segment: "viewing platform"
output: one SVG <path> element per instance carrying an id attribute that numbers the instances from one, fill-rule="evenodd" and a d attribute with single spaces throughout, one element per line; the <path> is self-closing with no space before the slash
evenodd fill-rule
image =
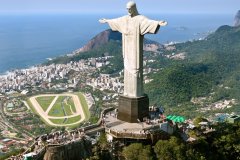
<path id="1" fill-rule="evenodd" d="M 169 136 L 169 134 L 172 134 L 174 130 L 174 126 L 171 126 L 168 122 L 164 122 L 159 119 L 149 120 L 143 121 L 145 122 L 131 123 L 125 122 L 118 119 L 117 120 L 117 115 L 115 111 L 111 111 L 103 115 L 102 122 L 105 128 L 105 131 L 110 137 L 115 138 L 133 139 L 152 140 L 156 138 L 156 137 L 160 138 L 165 139 L 166 136 Z"/>

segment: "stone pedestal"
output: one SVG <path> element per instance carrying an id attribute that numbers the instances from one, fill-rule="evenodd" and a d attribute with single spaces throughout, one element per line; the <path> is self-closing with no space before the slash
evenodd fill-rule
<path id="1" fill-rule="evenodd" d="M 118 119 L 127 122 L 134 123 L 138 122 L 138 118 L 142 122 L 144 117 L 149 117 L 149 99 L 147 95 L 145 95 L 141 97 L 134 98 L 128 97 L 122 95 L 121 94 L 119 98 L 118 113 Z"/>

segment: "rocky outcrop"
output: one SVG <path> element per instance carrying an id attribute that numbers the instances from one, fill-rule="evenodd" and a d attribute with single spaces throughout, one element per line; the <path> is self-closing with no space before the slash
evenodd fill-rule
<path id="1" fill-rule="evenodd" d="M 234 27 L 236 27 L 240 26 L 240 10 L 239 10 L 236 15 L 234 21 Z"/>
<path id="2" fill-rule="evenodd" d="M 81 48 L 74 51 L 73 54 L 77 54 L 83 52 L 90 51 L 88 50 L 94 49 L 98 47 L 107 43 L 112 40 L 115 41 L 122 41 L 122 37 L 121 33 L 112 31 L 113 30 L 108 29 L 100 33 L 90 40 L 86 45 Z M 157 49 L 162 47 L 162 45 L 155 41 L 150 40 L 148 39 L 144 39 L 144 49 L 148 51 L 153 51 L 157 50 Z"/>
<path id="3" fill-rule="evenodd" d="M 45 155 L 44 156 L 44 160 L 77 160 L 86 159 L 90 157 L 91 155 L 91 146 L 92 146 L 90 141 L 84 139 L 80 139 L 82 140 L 70 142 L 66 144 L 56 145 L 51 145 L 47 146 Z"/>
<path id="4" fill-rule="evenodd" d="M 90 40 L 86 45 L 79 49 L 73 52 L 76 54 L 77 53 L 89 51 L 89 50 L 94 49 L 104 44 L 105 44 L 111 40 L 121 40 L 121 38 L 122 38 L 120 33 L 118 32 L 114 32 L 109 29 L 107 30 L 106 30 L 100 33 Z"/>

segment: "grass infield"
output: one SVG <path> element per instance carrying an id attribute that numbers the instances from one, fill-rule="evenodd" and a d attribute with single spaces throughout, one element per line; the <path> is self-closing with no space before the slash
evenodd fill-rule
<path id="1" fill-rule="evenodd" d="M 36 99 L 40 106 L 42 107 L 43 111 L 46 111 L 49 106 L 53 100 L 54 100 L 55 96 L 44 96 L 42 97 L 37 97 Z"/>
<path id="2" fill-rule="evenodd" d="M 75 106 L 72 96 L 68 96 L 60 95 L 59 96 L 54 104 L 48 113 L 49 116 L 52 116 L 57 118 L 58 119 L 54 119 L 49 117 L 49 119 L 52 123 L 62 125 L 71 125 L 68 127 L 78 127 L 80 123 L 74 124 L 75 123 L 80 121 L 81 119 L 81 115 L 77 115 L 73 117 L 69 118 L 62 118 L 60 117 L 66 116 L 70 116 L 75 114 L 76 112 L 76 107 L 81 107 L 79 106 Z M 55 95 L 53 96 L 49 95 L 51 96 L 41 96 L 36 98 L 36 100 L 44 111 L 46 112 L 48 108 L 56 96 Z M 88 120 L 90 117 L 90 113 L 88 107 L 87 102 L 83 94 L 78 92 L 73 94 L 76 95 L 77 95 L 81 104 L 85 116 L 85 120 Z M 27 102 L 31 109 L 35 114 L 39 115 L 42 120 L 47 124 L 49 125 L 36 111 L 29 99 L 27 99 Z"/>
<path id="3" fill-rule="evenodd" d="M 57 124 L 63 125 L 66 124 L 72 124 L 77 122 L 80 121 L 81 117 L 80 115 L 74 117 L 68 118 L 64 119 L 66 118 L 54 119 L 49 119 L 52 123 Z"/>

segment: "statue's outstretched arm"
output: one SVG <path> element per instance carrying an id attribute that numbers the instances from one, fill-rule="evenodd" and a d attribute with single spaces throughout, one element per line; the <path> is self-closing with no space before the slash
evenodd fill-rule
<path id="1" fill-rule="evenodd" d="M 159 21 L 159 25 L 162 26 L 166 26 L 168 23 L 165 21 Z"/>
<path id="2" fill-rule="evenodd" d="M 111 19 L 107 19 L 103 18 L 98 21 L 101 23 L 108 23 L 110 27 L 113 31 L 118 31 L 122 33 L 123 29 L 122 29 L 124 25 L 122 23 L 122 18 L 121 17 L 119 18 Z"/>

